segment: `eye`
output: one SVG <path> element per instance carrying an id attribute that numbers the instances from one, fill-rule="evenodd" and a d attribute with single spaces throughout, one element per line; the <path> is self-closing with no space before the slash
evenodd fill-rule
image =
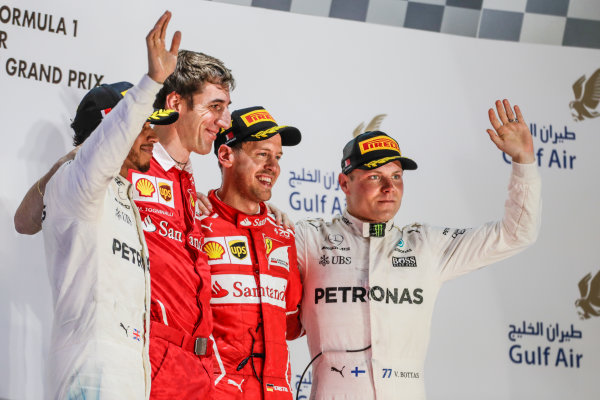
<path id="1" fill-rule="evenodd" d="M 223 106 L 222 105 L 217 103 L 218 104 L 213 104 L 210 106 L 213 111 L 221 112 L 223 110 Z"/>
<path id="2" fill-rule="evenodd" d="M 402 180 L 403 175 L 401 174 L 394 174 L 392 177 L 392 179 L 397 180 Z"/>
<path id="3" fill-rule="evenodd" d="M 369 180 L 376 181 L 380 179 L 380 176 L 378 175 L 369 175 L 368 178 Z"/>

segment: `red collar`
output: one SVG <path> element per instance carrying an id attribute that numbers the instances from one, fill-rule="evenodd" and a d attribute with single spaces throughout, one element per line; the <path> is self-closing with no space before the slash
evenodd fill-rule
<path id="1" fill-rule="evenodd" d="M 251 229 L 262 228 L 267 222 L 268 214 L 266 205 L 262 202 L 259 204 L 260 208 L 260 212 L 255 215 L 248 215 L 228 205 L 218 198 L 216 194 L 216 190 L 211 190 L 208 196 L 210 201 L 213 206 L 213 211 L 222 218 L 232 223 L 236 224 L 237 227 L 243 229 Z"/>

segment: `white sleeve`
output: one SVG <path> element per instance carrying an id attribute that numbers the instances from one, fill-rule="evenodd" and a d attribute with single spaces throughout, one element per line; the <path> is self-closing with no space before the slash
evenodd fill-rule
<path id="1" fill-rule="evenodd" d="M 304 221 L 300 221 L 295 224 L 295 239 L 297 255 L 297 263 L 300 274 L 301 281 L 304 282 L 306 271 L 306 259 L 307 261 L 306 246 L 305 236 L 306 234 L 306 226 Z"/>
<path id="2" fill-rule="evenodd" d="M 99 211 L 98 205 L 103 201 L 105 191 L 109 184 L 111 179 L 118 175 L 121 167 L 130 150 L 133 143 L 139 134 L 147 118 L 153 111 L 152 105 L 155 95 L 162 86 L 154 81 L 148 76 L 144 75 L 138 84 L 127 91 L 125 95 L 84 142 L 73 161 L 59 169 L 49 182 L 47 186 L 46 193 L 50 199 L 60 199 L 62 209 L 85 220 L 94 219 Z"/>
<path id="3" fill-rule="evenodd" d="M 535 242 L 539 232 L 541 217 L 541 179 L 536 164 L 518 164 L 513 162 L 511 176 L 508 188 L 508 197 L 505 203 L 504 217 L 499 221 L 487 223 L 477 228 L 461 229 L 426 228 L 425 233 L 427 240 L 433 246 L 443 280 L 450 279 L 470 271 L 503 259 L 515 254 L 529 246 Z"/>

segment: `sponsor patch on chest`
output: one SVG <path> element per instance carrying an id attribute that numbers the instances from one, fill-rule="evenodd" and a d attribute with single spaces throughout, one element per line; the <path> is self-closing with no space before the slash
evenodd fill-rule
<path id="1" fill-rule="evenodd" d="M 225 237 L 205 237 L 203 242 L 202 249 L 208 256 L 208 265 L 227 264 L 253 265 L 249 251 L 248 239 L 244 236 L 227 236 Z"/>
<path id="2" fill-rule="evenodd" d="M 285 295 L 287 286 L 287 279 L 261 274 L 259 285 L 253 275 L 233 274 L 214 274 L 211 276 L 212 284 L 212 295 L 211 304 L 256 304 L 265 303 L 286 309 L 286 299 Z"/>
<path id="3" fill-rule="evenodd" d="M 132 173 L 133 197 L 135 201 L 151 202 L 165 205 L 175 209 L 174 189 L 172 181 L 150 175 L 146 175 L 137 173 Z"/>

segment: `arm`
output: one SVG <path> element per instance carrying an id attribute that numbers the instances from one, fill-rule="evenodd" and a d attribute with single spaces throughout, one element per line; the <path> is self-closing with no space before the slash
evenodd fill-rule
<path id="1" fill-rule="evenodd" d="M 171 16 L 170 12 L 165 12 L 157 22 L 146 38 L 148 57 L 148 74 L 143 77 L 139 84 L 127 91 L 126 95 L 103 120 L 82 146 L 75 159 L 67 169 L 62 168 L 56 176 L 60 183 L 49 185 L 48 191 L 53 194 L 53 190 L 56 185 L 57 196 L 64 192 L 68 193 L 63 204 L 84 219 L 94 217 L 94 210 L 98 210 L 98 204 L 103 198 L 102 194 L 113 177 L 117 175 L 135 140 L 151 112 L 155 95 L 168 75 L 174 70 L 181 34 L 177 31 L 173 37 L 170 50 L 165 49 L 165 38 L 167 26 Z"/>
<path id="2" fill-rule="evenodd" d="M 508 100 L 497 101 L 496 106 L 499 120 L 493 110 L 489 109 L 489 117 L 494 130 L 488 129 L 487 133 L 498 148 L 512 157 L 512 172 L 508 188 L 508 196 L 503 217 L 500 221 L 487 223 L 477 228 L 462 230 L 451 230 L 446 233 L 432 229 L 428 232 L 429 240 L 433 240 L 437 249 L 445 280 L 449 279 L 485 265 L 501 260 L 517 253 L 535 242 L 538 236 L 541 217 L 541 179 L 535 162 L 532 137 L 519 108 L 515 106 L 515 114 L 511 109 Z"/>
<path id="3" fill-rule="evenodd" d="M 57 161 L 48 172 L 32 185 L 22 200 L 14 216 L 14 223 L 16 231 L 21 234 L 33 235 L 41 230 L 41 226 L 43 210 L 43 195 L 45 191 L 47 183 L 61 165 L 68 161 L 73 159 L 80 146 L 78 146 Z"/>

